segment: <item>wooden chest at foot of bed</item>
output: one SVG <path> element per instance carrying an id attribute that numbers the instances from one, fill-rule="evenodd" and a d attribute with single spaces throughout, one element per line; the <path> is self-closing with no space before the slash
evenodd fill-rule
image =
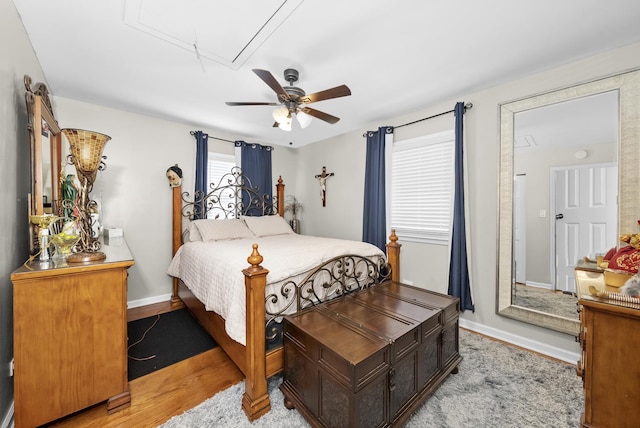
<path id="1" fill-rule="evenodd" d="M 377 427 L 401 425 L 435 390 L 451 372 L 456 372 L 461 359 L 458 346 L 459 299 L 390 281 L 332 300 L 286 317 L 284 323 L 284 365 L 283 382 L 280 388 L 285 396 L 285 405 L 289 408 L 295 407 L 313 426 L 332 427 Z"/>

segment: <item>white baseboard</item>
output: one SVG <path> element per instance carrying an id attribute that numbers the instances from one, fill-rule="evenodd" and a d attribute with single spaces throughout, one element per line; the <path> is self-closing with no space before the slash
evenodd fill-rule
<path id="1" fill-rule="evenodd" d="M 172 295 L 170 294 L 166 294 L 147 298 L 137 300 L 127 301 L 127 308 L 129 309 L 149 305 L 157 303 L 166 302 L 170 300 Z"/>
<path id="2" fill-rule="evenodd" d="M 4 418 L 0 427 L 3 428 L 13 428 L 14 426 L 14 403 L 12 400 L 10 408 L 8 409 L 7 413 Z"/>
<path id="3" fill-rule="evenodd" d="M 562 361 L 574 365 L 579 361 L 581 357 L 579 353 L 570 352 L 563 349 L 552 346 L 520 336 L 470 321 L 463 319 L 459 319 L 459 325 L 463 328 L 524 348 Z"/>
<path id="4" fill-rule="evenodd" d="M 552 290 L 552 284 L 548 283 L 544 283 L 529 281 L 527 281 L 526 284 L 527 286 L 539 288 L 548 290 Z"/>

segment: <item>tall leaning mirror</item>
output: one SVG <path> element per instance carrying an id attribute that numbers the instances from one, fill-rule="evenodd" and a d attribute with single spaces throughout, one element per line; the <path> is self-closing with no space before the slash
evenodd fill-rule
<path id="1" fill-rule="evenodd" d="M 51 102 L 47 88 L 44 83 L 32 84 L 31 78 L 25 74 L 24 78 L 26 107 L 27 105 L 29 141 L 31 160 L 31 172 L 32 184 L 29 203 L 30 231 L 30 250 L 33 255 L 39 250 L 38 230 L 45 225 L 34 221 L 35 216 L 41 216 L 48 214 L 59 216 L 61 207 L 60 176 L 62 166 L 61 147 L 61 131 L 54 116 Z"/>
<path id="2" fill-rule="evenodd" d="M 640 72 L 636 70 L 507 103 L 500 105 L 500 149 L 497 314 L 576 336 L 579 330 L 573 269 L 578 260 L 602 252 L 618 244 L 619 231 L 637 232 L 640 212 Z"/>

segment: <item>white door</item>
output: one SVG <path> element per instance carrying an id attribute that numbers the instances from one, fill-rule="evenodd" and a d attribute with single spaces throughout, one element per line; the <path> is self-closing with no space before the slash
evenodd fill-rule
<path id="1" fill-rule="evenodd" d="M 519 283 L 526 284 L 526 218 L 526 175 L 515 175 L 513 191 L 514 203 L 513 228 L 513 247 L 514 260 L 513 273 L 515 282 Z"/>
<path id="2" fill-rule="evenodd" d="M 553 176 L 552 190 L 555 194 L 555 219 L 556 280 L 555 289 L 572 293 L 576 292 L 574 268 L 578 260 L 586 256 L 594 257 L 596 253 L 603 253 L 617 244 L 617 167 L 611 163 L 554 169 Z"/>

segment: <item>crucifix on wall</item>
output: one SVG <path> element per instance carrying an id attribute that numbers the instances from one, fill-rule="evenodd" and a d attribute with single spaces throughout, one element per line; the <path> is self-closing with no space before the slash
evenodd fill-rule
<path id="1" fill-rule="evenodd" d="M 315 175 L 315 178 L 319 180 L 320 184 L 321 191 L 322 205 L 324 208 L 326 205 L 326 181 L 329 177 L 334 176 L 334 173 L 327 173 L 326 171 L 326 167 L 322 166 L 322 173 L 317 175 Z"/>

